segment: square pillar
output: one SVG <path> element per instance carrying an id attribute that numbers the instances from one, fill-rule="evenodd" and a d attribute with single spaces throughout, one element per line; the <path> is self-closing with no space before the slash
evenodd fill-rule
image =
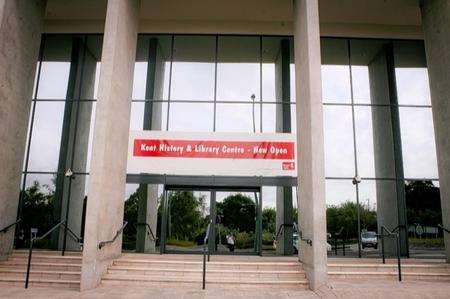
<path id="1" fill-rule="evenodd" d="M 290 51 L 291 47 L 289 39 L 284 39 L 280 41 L 280 48 L 279 53 L 275 61 L 275 83 L 276 99 L 281 100 L 281 104 L 276 105 L 276 132 L 291 133 L 290 79 Z M 277 234 L 282 226 L 279 236 L 278 234 L 276 251 L 278 255 L 293 255 L 293 222 L 292 187 L 287 187 L 277 186 L 276 199 L 276 232 Z"/>
<path id="2" fill-rule="evenodd" d="M 299 240 L 299 256 L 304 268 L 312 290 L 316 290 L 327 284 L 327 256 L 325 187 L 324 170 L 324 146 L 322 100 L 321 71 L 321 57 L 319 23 L 318 0 L 295 0 L 294 5 L 294 34 L 297 107 L 297 137 L 299 200 L 298 204 L 299 210 L 299 224 L 300 236 L 311 241 L 310 245 L 304 240 Z"/>
<path id="3" fill-rule="evenodd" d="M 103 241 L 112 240 L 122 226 L 125 192 L 127 156 L 132 90 L 133 76 L 136 52 L 137 36 L 140 0 L 108 0 L 104 34 L 98 96 L 94 132 L 89 189 L 86 212 L 85 229 L 85 240 L 83 252 L 81 276 L 81 290 L 91 289 L 98 285 L 109 264 L 121 254 L 122 238 L 121 234 L 113 243 L 107 245 L 100 249 L 98 244 Z"/>
<path id="4" fill-rule="evenodd" d="M 422 17 L 423 29 L 425 37 L 425 46 L 430 84 L 431 98 L 436 147 L 438 167 L 443 224 L 446 229 L 450 229 L 450 79 L 450 1 L 446 0 L 427 0 L 422 3 Z M 447 262 L 450 262 L 450 234 L 444 231 L 444 237 Z"/>
<path id="5" fill-rule="evenodd" d="M 0 178 L 0 230 L 16 221 L 19 198 L 21 174 L 24 158 L 31 100 L 33 96 L 33 83 L 35 79 L 36 68 L 43 25 L 43 18 L 45 10 L 45 1 L 35 0 L 2 0 L 0 4 L 0 70 L 0 128 L 0 163 L 1 167 Z M 0 233 L 0 260 L 4 258 L 12 251 L 15 227 L 11 227 L 6 233 Z"/>

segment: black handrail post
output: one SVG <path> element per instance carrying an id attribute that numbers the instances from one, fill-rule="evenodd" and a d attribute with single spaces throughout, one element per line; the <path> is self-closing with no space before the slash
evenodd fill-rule
<path id="1" fill-rule="evenodd" d="M 401 266 L 400 251 L 400 240 L 398 232 L 395 237 L 396 237 L 397 253 L 398 271 L 398 275 L 400 283 L 402 280 Z"/>
<path id="2" fill-rule="evenodd" d="M 62 255 L 63 257 L 65 254 L 66 247 L 67 237 L 67 226 L 65 221 L 64 223 L 64 235 L 63 240 Z"/>
<path id="3" fill-rule="evenodd" d="M 206 279 L 206 246 L 204 243 L 203 250 L 203 276 L 202 287 L 203 291 L 205 289 Z M 209 254 L 208 255 L 209 257 Z"/>
<path id="4" fill-rule="evenodd" d="M 343 256 L 345 256 L 346 255 L 345 250 L 345 239 L 344 238 L 342 239 L 343 245 Z"/>
<path id="5" fill-rule="evenodd" d="M 30 245 L 28 258 L 27 269 L 25 284 L 25 288 L 27 289 L 28 288 L 29 280 L 30 270 L 31 266 L 31 262 L 33 246 L 34 239 L 31 236 L 30 241 Z"/>
<path id="6" fill-rule="evenodd" d="M 335 247 L 335 254 L 337 257 L 338 253 L 338 249 L 337 245 L 338 247 L 337 241 L 337 237 L 336 235 L 334 239 Z"/>
<path id="7" fill-rule="evenodd" d="M 381 237 L 382 245 L 382 261 L 384 265 L 385 263 L 385 245 L 384 240 L 384 236 L 382 233 Z"/>

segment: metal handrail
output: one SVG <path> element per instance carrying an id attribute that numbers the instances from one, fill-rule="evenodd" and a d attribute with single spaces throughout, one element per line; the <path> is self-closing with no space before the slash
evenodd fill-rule
<path id="1" fill-rule="evenodd" d="M 298 226 L 296 222 L 293 222 L 293 226 L 294 230 L 298 233 L 299 237 L 299 240 L 306 242 L 309 246 L 312 246 L 312 240 L 307 238 L 303 238 L 303 232 L 299 230 Z"/>
<path id="2" fill-rule="evenodd" d="M 394 237 L 396 240 L 396 250 L 397 256 L 398 276 L 398 281 L 402 281 L 401 265 L 400 250 L 400 243 L 399 232 L 398 230 L 401 225 L 395 227 L 392 231 L 387 228 L 383 225 L 382 227 L 381 225 L 381 234 L 377 234 L 377 236 L 381 237 L 382 245 L 382 261 L 384 265 L 385 263 L 385 257 L 384 238 L 387 237 Z M 386 234 L 383 233 L 385 232 Z"/>
<path id="3" fill-rule="evenodd" d="M 208 257 L 208 263 L 210 260 L 210 251 L 207 245 L 207 244 L 209 240 L 210 231 L 211 229 L 212 219 L 211 219 L 207 227 L 207 229 L 205 235 L 203 247 L 203 272 L 202 289 L 205 289 L 206 279 L 206 253 Z"/>
<path id="4" fill-rule="evenodd" d="M 120 234 L 121 234 L 128 223 L 127 221 L 124 221 L 122 227 L 118 230 L 117 231 L 115 235 L 112 239 L 107 241 L 103 241 L 99 242 L 98 247 L 100 249 L 101 249 L 105 246 L 109 244 L 110 244 L 114 243 Z"/>
<path id="5" fill-rule="evenodd" d="M 282 228 L 283 230 L 285 226 L 286 227 L 294 227 L 294 224 L 290 224 L 282 223 L 284 224 L 280 224 L 280 225 L 277 232 L 275 239 L 276 240 L 278 240 L 279 235 L 280 236 Z"/>
<path id="6" fill-rule="evenodd" d="M 450 234 L 450 230 L 446 229 L 443 225 L 439 224 L 438 225 L 439 229 L 440 228 L 445 232 Z"/>
<path id="7" fill-rule="evenodd" d="M 14 226 L 20 222 L 21 222 L 21 219 L 19 219 L 14 222 L 15 223 L 10 224 L 7 226 L 1 229 L 0 228 L 0 233 L 6 233 L 10 228 Z"/>
<path id="8" fill-rule="evenodd" d="M 25 288 L 28 288 L 30 271 L 31 265 L 32 254 L 34 242 L 41 240 L 45 238 L 58 228 L 61 226 L 63 226 L 70 232 L 70 236 L 76 239 L 80 244 L 81 246 L 81 241 L 82 239 L 77 236 L 67 225 L 65 220 L 61 221 L 55 225 L 53 227 L 40 237 L 31 237 L 30 240 L 30 244 L 28 257 L 27 268 L 25 283 Z M 62 255 L 64 255 L 64 251 L 63 249 Z"/>
<path id="9" fill-rule="evenodd" d="M 334 236 L 334 243 L 335 255 L 339 254 L 338 253 L 338 247 L 337 240 L 338 242 L 338 237 L 342 235 L 344 228 L 345 227 L 341 227 L 339 231 L 340 232 L 335 233 Z M 345 250 L 345 240 L 342 236 L 341 241 L 342 239 L 342 246 L 343 256 L 345 256 L 346 255 Z"/>
<path id="10" fill-rule="evenodd" d="M 64 223 L 62 225 L 66 228 L 69 233 L 69 235 L 71 235 L 75 241 L 77 241 L 80 245 L 81 246 L 83 245 L 83 241 L 84 241 L 82 237 L 79 236 L 71 230 L 68 226 L 64 220 Z"/>
<path id="11" fill-rule="evenodd" d="M 149 236 L 151 236 L 151 237 L 155 243 L 157 240 L 157 239 L 154 234 L 150 226 L 147 222 L 139 222 L 141 223 L 136 223 L 136 226 L 140 226 L 144 225 L 146 227 L 146 231 Z M 147 229 L 148 227 L 148 231 Z"/>

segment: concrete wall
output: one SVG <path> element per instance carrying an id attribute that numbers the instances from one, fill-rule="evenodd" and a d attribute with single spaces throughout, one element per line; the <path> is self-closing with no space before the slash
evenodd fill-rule
<path id="1" fill-rule="evenodd" d="M 443 225 L 450 230 L 450 78 L 450 1 L 446 0 L 434 0 L 432 1 L 423 1 L 424 4 L 422 9 L 423 23 L 423 27 L 425 34 L 425 44 L 430 84 L 434 126 L 439 176 Z M 450 234 L 444 232 L 447 262 L 450 262 Z"/>
<path id="2" fill-rule="evenodd" d="M 81 278 L 81 290 L 93 288 L 100 284 L 101 277 L 110 263 L 121 254 L 121 234 L 115 242 L 100 249 L 99 242 L 113 239 L 117 232 L 122 226 L 125 191 L 127 155 L 132 91 L 133 76 L 136 53 L 139 0 L 108 0 L 108 6 L 103 43 L 97 107 L 96 112 L 93 147 L 89 185 L 89 199 L 87 203 L 86 216 L 85 241 L 83 252 Z"/>
<path id="3" fill-rule="evenodd" d="M 16 220 L 20 186 L 21 174 L 26 143 L 27 127 L 29 119 L 30 106 L 32 95 L 42 29 L 45 1 L 33 0 L 0 0 L 0 115 L 0 163 L 1 167 L 0 176 L 0 229 L 12 223 Z M 13 244 L 14 228 L 5 233 L 0 233 L 0 259 L 4 258 L 12 249 Z"/>

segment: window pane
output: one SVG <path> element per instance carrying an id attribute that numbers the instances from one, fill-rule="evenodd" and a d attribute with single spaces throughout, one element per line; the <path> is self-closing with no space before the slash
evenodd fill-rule
<path id="1" fill-rule="evenodd" d="M 283 104 L 263 104 L 263 113 L 262 117 L 263 127 L 263 132 L 268 132 L 272 133 L 277 132 L 283 132 Z M 289 109 L 289 114 L 290 120 L 289 124 L 290 126 L 290 130 L 286 131 L 288 133 L 295 132 L 295 104 L 285 104 L 286 109 Z"/>
<path id="2" fill-rule="evenodd" d="M 395 228 L 398 224 L 397 200 L 396 183 L 394 180 L 363 180 L 359 185 L 359 197 L 361 208 L 361 229 L 364 230 L 377 232 L 381 232 L 380 225 L 385 225 L 386 227 L 391 229 Z M 366 248 L 365 251 L 370 252 L 372 248 Z"/>
<path id="3" fill-rule="evenodd" d="M 132 99 L 138 99 L 140 100 L 145 99 L 146 88 L 147 72 L 148 63 L 146 62 L 136 62 L 135 65 L 134 69 L 133 86 L 132 95 Z"/>
<path id="4" fill-rule="evenodd" d="M 213 130 L 213 126 L 214 104 L 210 103 L 206 104 L 194 103 L 170 103 L 169 128 L 170 131 L 183 131 L 206 132 L 210 132 Z"/>
<path id="5" fill-rule="evenodd" d="M 260 115 L 260 109 L 259 105 L 245 104 L 223 104 L 217 103 L 216 130 L 220 132 L 254 132 L 254 130 L 259 133 Z M 254 119 L 253 116 L 253 110 L 254 112 Z"/>
<path id="6" fill-rule="evenodd" d="M 61 136 L 65 102 L 37 102 L 36 105 L 32 136 L 30 146 L 30 152 L 28 170 L 31 171 L 57 171 L 59 153 L 60 149 Z"/>
<path id="7" fill-rule="evenodd" d="M 354 164 L 354 157 L 353 136 L 352 121 L 351 108 L 344 106 L 330 106 L 324 105 L 324 130 L 325 152 L 325 175 L 328 177 L 353 177 L 355 173 Z"/>
<path id="8" fill-rule="evenodd" d="M 262 37 L 262 58 L 263 62 L 262 69 L 262 90 L 263 94 L 262 97 L 264 101 L 281 101 L 283 97 L 282 91 L 283 83 L 287 89 L 285 96 L 288 101 L 292 98 L 290 86 L 291 82 L 291 62 L 293 62 L 293 55 L 292 38 L 286 37 Z"/>
<path id="9" fill-rule="evenodd" d="M 351 52 L 352 75 L 353 95 L 355 103 L 363 103 L 388 104 L 388 90 L 387 86 L 388 82 L 387 74 L 386 51 L 386 46 L 387 42 L 383 40 L 377 40 L 357 39 L 355 40 L 350 40 Z"/>
<path id="10" fill-rule="evenodd" d="M 435 144 L 433 122 L 431 108 L 419 108 L 399 107 L 400 117 L 400 123 L 402 144 L 404 173 L 405 178 L 438 178 L 436 151 Z"/>
<path id="11" fill-rule="evenodd" d="M 260 99 L 260 45 L 258 37 L 219 36 L 218 53 L 217 80 L 217 99 L 221 101 L 251 101 L 251 96 L 255 95 L 256 99 Z"/>
<path id="12" fill-rule="evenodd" d="M 322 68 L 322 90 L 323 102 L 332 103 L 351 103 L 350 80 L 350 73 L 348 63 L 348 49 L 347 40 L 339 39 L 330 39 L 326 38 L 321 40 Z"/>
<path id="13" fill-rule="evenodd" d="M 143 126 L 144 112 L 145 103 L 143 102 L 132 102 L 131 106 L 130 123 L 130 130 L 143 130 Z"/>
<path id="14" fill-rule="evenodd" d="M 382 107 L 378 106 L 368 107 L 355 106 L 355 126 L 358 166 L 358 174 L 362 177 L 395 178 L 395 169 L 393 145 L 392 126 L 390 118 L 391 116 L 389 107 Z"/>
<path id="15" fill-rule="evenodd" d="M 282 121 L 280 118 L 282 113 L 277 110 L 281 109 L 281 105 L 279 104 L 263 104 L 263 112 L 262 116 L 263 128 L 263 132 L 268 133 L 272 133 L 277 132 L 277 129 L 281 131 L 280 126 L 281 125 L 277 126 L 277 121 L 281 122 Z"/>
<path id="16" fill-rule="evenodd" d="M 398 104 L 413 105 L 431 105 L 431 100 L 428 75 L 428 70 L 425 68 L 396 68 L 395 70 L 397 87 L 398 99 Z"/>
<path id="17" fill-rule="evenodd" d="M 67 91 L 71 60 L 72 37 L 59 35 L 51 36 L 46 35 L 45 40 L 45 48 L 42 62 L 38 88 L 37 98 L 42 99 L 66 99 Z"/>
<path id="18" fill-rule="evenodd" d="M 215 46 L 216 42 L 214 36 L 175 36 L 174 43 L 173 63 L 172 68 L 171 95 L 171 100 L 205 100 L 214 101 L 215 71 Z"/>
<path id="19" fill-rule="evenodd" d="M 395 71 L 397 87 L 398 101 L 399 104 L 412 105 L 430 105 L 431 101 L 428 76 L 424 46 L 423 41 L 395 41 L 394 44 Z"/>
<path id="20" fill-rule="evenodd" d="M 441 230 L 438 225 L 442 223 L 442 211 L 441 207 L 439 183 L 435 181 L 426 181 L 421 180 L 417 181 L 405 181 L 405 193 L 408 219 L 409 245 L 413 256 L 416 252 L 418 256 L 424 250 L 423 239 L 433 239 L 433 247 L 443 250 L 444 248 L 444 241 L 442 237 Z M 434 254 L 445 256 L 444 252 L 436 250 L 433 250 Z"/>
<path id="21" fill-rule="evenodd" d="M 92 151 L 92 146 L 94 129 L 95 119 L 96 106 L 96 102 L 78 102 L 78 117 L 77 134 L 75 146 L 74 164 L 73 169 L 76 172 L 90 172 L 90 163 Z"/>
<path id="22" fill-rule="evenodd" d="M 55 188 L 54 184 L 56 176 L 51 174 L 50 175 L 34 174 L 26 174 L 25 190 L 23 190 L 23 208 L 20 215 L 22 220 L 23 220 L 20 225 L 20 234 L 23 234 L 25 239 L 29 238 L 31 228 L 37 228 L 38 230 L 37 235 L 40 236 L 51 228 L 54 224 L 54 216 L 53 216 Z M 17 240 L 16 247 L 24 247 L 24 242 L 20 240 Z M 37 244 L 40 247 L 44 245 L 45 247 L 45 241 Z"/>

